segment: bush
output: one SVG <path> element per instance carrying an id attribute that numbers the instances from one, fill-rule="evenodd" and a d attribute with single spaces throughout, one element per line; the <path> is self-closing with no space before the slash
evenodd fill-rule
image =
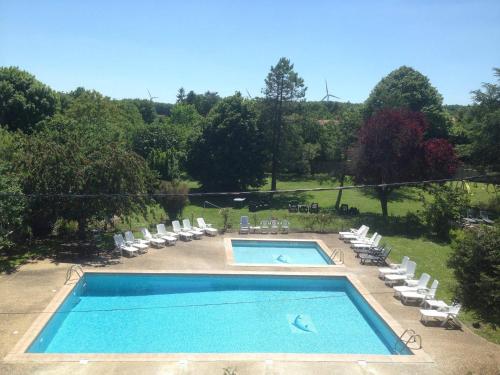
<path id="1" fill-rule="evenodd" d="M 158 202 L 168 215 L 170 220 L 175 220 L 180 217 L 182 213 L 185 206 L 189 203 L 187 195 L 189 188 L 187 184 L 179 181 L 173 180 L 175 181 L 161 181 L 158 193 L 161 194 L 169 194 L 164 196 L 160 196 L 156 199 Z"/>
<path id="2" fill-rule="evenodd" d="M 450 231 L 455 223 L 459 222 L 462 214 L 469 205 L 469 197 L 465 191 L 446 185 L 438 185 L 430 188 L 430 192 L 433 198 L 432 202 L 424 201 L 424 208 L 423 217 L 425 222 L 436 235 L 441 239 L 448 240 Z"/>
<path id="3" fill-rule="evenodd" d="M 475 310 L 479 317 L 490 323 L 495 327 L 500 324 L 500 224 L 493 227 L 483 226 L 456 232 L 452 247 L 454 251 L 448 262 L 450 267 L 454 268 L 454 273 L 458 283 L 456 294 L 457 299 L 462 302 L 464 307 Z"/>

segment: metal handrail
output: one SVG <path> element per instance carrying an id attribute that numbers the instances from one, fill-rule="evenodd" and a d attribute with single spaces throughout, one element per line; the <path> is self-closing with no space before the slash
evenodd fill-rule
<path id="1" fill-rule="evenodd" d="M 422 340 L 421 335 L 417 334 L 416 333 L 413 329 L 406 329 L 399 337 L 400 340 L 395 341 L 394 349 L 396 353 L 399 353 L 398 346 L 399 345 L 403 345 L 407 347 L 409 343 L 417 343 L 418 340 L 418 347 L 416 348 L 411 348 L 416 350 L 422 348 Z M 406 334 L 410 334 L 406 340 L 403 339 Z"/>
<path id="2" fill-rule="evenodd" d="M 330 258 L 337 264 L 344 264 L 344 253 L 342 249 L 340 248 L 334 248 L 330 255 Z M 335 257 L 338 256 L 338 261 L 335 261 Z"/>
<path id="3" fill-rule="evenodd" d="M 203 205 L 203 209 L 204 207 L 205 209 L 207 204 L 216 208 L 221 209 L 222 207 L 216 205 L 208 201 L 204 201 Z"/>
<path id="4" fill-rule="evenodd" d="M 72 265 L 67 271 L 66 275 L 66 279 L 64 284 L 67 284 L 71 278 L 74 272 L 80 279 L 82 277 L 84 273 L 83 268 L 79 265 Z"/>

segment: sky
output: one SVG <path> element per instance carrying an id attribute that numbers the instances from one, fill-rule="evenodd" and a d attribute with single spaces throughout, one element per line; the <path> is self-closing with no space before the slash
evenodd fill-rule
<path id="1" fill-rule="evenodd" d="M 325 79 L 331 93 L 345 101 L 363 102 L 379 80 L 401 65 L 411 66 L 427 76 L 442 95 L 446 104 L 471 104 L 470 91 L 479 88 L 482 82 L 494 82 L 492 67 L 500 67 L 500 0 L 368 0 L 364 1 L 302 0 L 218 0 L 138 1 L 0 0 L 0 66 L 17 66 L 35 75 L 38 79 L 59 91 L 70 91 L 80 86 L 98 91 L 113 98 L 148 98 L 148 91 L 161 102 L 174 102 L 176 93 L 180 87 L 200 93 L 210 90 L 226 96 L 238 91 L 245 95 L 260 96 L 268 70 L 282 57 L 289 57 L 308 88 L 306 96 L 307 100 L 320 100 L 325 94 Z"/>

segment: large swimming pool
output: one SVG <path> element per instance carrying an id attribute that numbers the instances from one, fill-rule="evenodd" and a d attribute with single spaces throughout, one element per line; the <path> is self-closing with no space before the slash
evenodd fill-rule
<path id="1" fill-rule="evenodd" d="M 85 273 L 28 349 L 28 353 L 320 353 L 393 354 L 412 354 L 360 294 L 346 277 L 214 275 L 127 274 Z"/>
<path id="2" fill-rule="evenodd" d="M 237 264 L 282 265 L 320 265 L 322 266 L 335 264 L 316 241 L 308 241 L 286 240 L 275 241 L 265 240 L 240 240 L 232 239 L 231 244 L 234 261 Z"/>

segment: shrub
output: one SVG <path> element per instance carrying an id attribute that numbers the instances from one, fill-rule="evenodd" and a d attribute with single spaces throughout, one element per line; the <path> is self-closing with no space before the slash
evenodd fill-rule
<path id="1" fill-rule="evenodd" d="M 168 215 L 170 220 L 175 220 L 180 217 L 183 211 L 184 207 L 188 204 L 188 200 L 187 193 L 189 192 L 189 188 L 187 184 L 179 181 L 173 180 L 175 181 L 162 181 L 160 184 L 158 194 L 169 194 L 156 197 L 158 202 Z"/>
<path id="2" fill-rule="evenodd" d="M 454 251 L 448 262 L 450 267 L 454 268 L 454 273 L 458 283 L 456 294 L 457 299 L 463 303 L 464 307 L 475 310 L 479 317 L 490 323 L 495 327 L 500 324 L 500 224 L 493 227 L 483 226 L 456 232 L 452 247 Z"/>
<path id="3" fill-rule="evenodd" d="M 454 224 L 460 220 L 462 214 L 466 209 L 469 204 L 469 197 L 465 191 L 446 185 L 437 185 L 430 188 L 430 192 L 433 198 L 432 202 L 424 201 L 424 208 L 423 217 L 425 222 L 438 237 L 446 240 L 449 239 L 449 233 Z"/>
<path id="4" fill-rule="evenodd" d="M 222 208 L 218 211 L 221 216 L 223 220 L 223 232 L 225 232 L 229 227 L 230 226 L 229 221 L 230 209 L 228 208 Z"/>

